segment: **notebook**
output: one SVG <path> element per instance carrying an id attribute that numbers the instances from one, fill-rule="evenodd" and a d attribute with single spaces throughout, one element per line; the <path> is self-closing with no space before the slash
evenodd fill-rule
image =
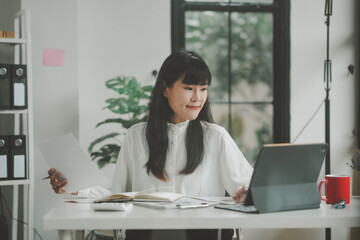
<path id="1" fill-rule="evenodd" d="M 263 213 L 280 211 L 295 210 L 319 208 L 321 201 L 317 182 L 323 162 L 329 147 L 327 143 L 316 143 L 314 144 L 271 144 L 265 145 L 260 149 L 244 204 L 225 205 L 219 204 L 215 206 L 217 208 L 245 212 Z"/>

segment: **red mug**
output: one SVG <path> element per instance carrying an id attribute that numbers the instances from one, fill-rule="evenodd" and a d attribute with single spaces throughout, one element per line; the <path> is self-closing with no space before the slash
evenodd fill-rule
<path id="1" fill-rule="evenodd" d="M 321 199 L 321 200 L 326 201 L 327 204 L 333 204 L 338 202 L 344 199 L 346 199 L 346 204 L 350 204 L 350 176 L 346 175 L 337 175 L 331 174 L 333 175 L 327 175 L 325 176 L 325 180 L 321 181 L 319 185 L 319 191 Z M 321 195 L 321 188 L 324 183 L 325 183 L 325 197 L 324 199 Z"/>

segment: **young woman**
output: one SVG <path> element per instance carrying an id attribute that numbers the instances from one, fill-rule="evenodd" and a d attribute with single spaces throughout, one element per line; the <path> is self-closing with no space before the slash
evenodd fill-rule
<path id="1" fill-rule="evenodd" d="M 148 121 L 132 126 L 127 132 L 119 155 L 114 174 L 112 192 L 142 191 L 140 190 L 167 191 L 182 193 L 188 196 L 206 197 L 213 196 L 224 196 L 226 190 L 238 202 L 243 201 L 247 190 L 245 186 L 249 184 L 253 169 L 225 129 L 214 123 L 209 105 L 207 89 L 211 82 L 211 74 L 207 65 L 201 57 L 194 52 L 182 50 L 171 54 L 164 62 L 160 69 L 156 83 L 153 90 L 149 106 Z M 209 230 L 191 230 L 187 232 L 188 239 L 217 239 L 217 232 Z M 53 175 L 55 169 L 50 169 L 49 174 L 53 188 L 56 193 L 63 193 L 66 180 L 58 180 L 61 174 Z M 127 239 L 150 239 L 151 231 L 127 231 Z M 79 191 L 79 195 L 95 195 L 103 191 L 100 187 Z"/>

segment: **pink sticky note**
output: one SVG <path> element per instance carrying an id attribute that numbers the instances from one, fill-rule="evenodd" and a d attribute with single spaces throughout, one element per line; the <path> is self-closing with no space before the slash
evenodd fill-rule
<path id="1" fill-rule="evenodd" d="M 65 58 L 65 51 L 61 49 L 44 49 L 43 52 L 43 65 L 52 66 L 64 66 Z"/>

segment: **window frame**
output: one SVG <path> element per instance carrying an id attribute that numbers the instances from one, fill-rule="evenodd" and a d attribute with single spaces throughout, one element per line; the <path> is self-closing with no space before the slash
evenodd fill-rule
<path id="1" fill-rule="evenodd" d="M 272 4 L 234 3 L 198 2 L 187 2 L 184 0 L 171 0 L 171 51 L 174 52 L 179 49 L 185 49 L 185 11 L 209 11 L 232 12 L 261 12 L 272 13 L 274 21 L 273 32 L 273 112 L 273 143 L 286 143 L 290 142 L 290 0 L 274 0 Z M 231 74 L 228 74 L 228 81 L 231 82 Z"/>

